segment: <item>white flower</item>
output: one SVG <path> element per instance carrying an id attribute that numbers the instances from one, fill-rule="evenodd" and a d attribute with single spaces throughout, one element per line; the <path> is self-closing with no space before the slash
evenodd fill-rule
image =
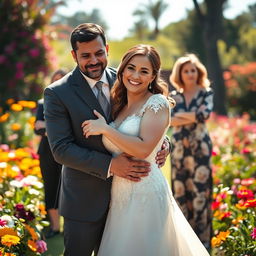
<path id="1" fill-rule="evenodd" d="M 6 197 L 13 197 L 14 196 L 14 192 L 12 191 L 7 191 L 4 193 Z"/>
<path id="2" fill-rule="evenodd" d="M 6 168 L 7 167 L 7 163 L 5 162 L 0 162 L 0 168 Z"/>
<path id="3" fill-rule="evenodd" d="M 22 182 L 21 182 L 17 180 L 12 180 L 11 182 L 10 180 L 10 184 L 9 182 L 10 186 L 11 186 L 19 188 L 23 187 L 23 186 Z"/>
<path id="4" fill-rule="evenodd" d="M 1 215 L 1 220 L 3 220 L 7 221 L 7 226 L 11 228 L 14 227 L 14 223 L 13 219 L 9 216 L 7 215 L 3 215 L 2 217 Z"/>
<path id="5" fill-rule="evenodd" d="M 29 194 L 34 195 L 39 195 L 40 193 L 38 190 L 34 189 L 29 189 Z"/>

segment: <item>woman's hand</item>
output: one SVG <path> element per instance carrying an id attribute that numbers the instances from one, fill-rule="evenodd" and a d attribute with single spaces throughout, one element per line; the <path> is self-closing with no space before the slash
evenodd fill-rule
<path id="1" fill-rule="evenodd" d="M 105 119 L 100 113 L 95 110 L 94 109 L 94 114 L 99 118 L 96 120 L 87 120 L 82 123 L 83 135 L 87 138 L 91 135 L 98 135 L 103 134 L 108 125 L 107 124 Z"/>

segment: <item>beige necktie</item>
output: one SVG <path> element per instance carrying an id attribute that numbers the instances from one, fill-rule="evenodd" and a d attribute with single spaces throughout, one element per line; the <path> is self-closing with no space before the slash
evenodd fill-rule
<path id="1" fill-rule="evenodd" d="M 103 83 L 102 81 L 98 81 L 95 85 L 98 90 L 98 93 L 97 98 L 107 118 L 109 117 L 110 113 L 110 105 L 102 89 Z"/>

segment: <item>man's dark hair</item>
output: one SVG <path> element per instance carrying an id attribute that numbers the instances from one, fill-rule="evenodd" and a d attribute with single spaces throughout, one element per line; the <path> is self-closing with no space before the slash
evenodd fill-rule
<path id="1" fill-rule="evenodd" d="M 73 50 L 76 51 L 77 49 L 77 42 L 89 42 L 95 39 L 99 36 L 102 38 L 104 45 L 106 45 L 106 38 L 105 33 L 103 29 L 100 25 L 92 23 L 84 23 L 79 25 L 72 31 L 70 39 L 71 45 Z"/>

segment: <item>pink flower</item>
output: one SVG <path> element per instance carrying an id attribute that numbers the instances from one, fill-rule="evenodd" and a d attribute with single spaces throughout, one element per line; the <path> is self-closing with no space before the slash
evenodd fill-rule
<path id="1" fill-rule="evenodd" d="M 4 55 L 0 55 L 0 64 L 1 64 L 5 63 L 7 59 Z"/>
<path id="2" fill-rule="evenodd" d="M 18 70 L 22 70 L 24 67 L 24 63 L 20 62 L 18 62 L 16 63 L 16 67 Z"/>
<path id="3" fill-rule="evenodd" d="M 22 79 L 24 76 L 24 72 L 20 70 L 17 70 L 16 74 L 15 75 L 15 79 Z"/>
<path id="4" fill-rule="evenodd" d="M 0 226 L 5 226 L 8 222 L 5 220 L 0 219 Z"/>
<path id="5" fill-rule="evenodd" d="M 47 251 L 47 246 L 46 242 L 42 240 L 38 240 L 36 243 L 37 247 L 37 252 L 41 253 L 45 253 L 43 252 Z"/>
<path id="6" fill-rule="evenodd" d="M 254 227 L 254 228 L 251 234 L 250 234 L 253 239 L 256 239 L 256 227 Z"/>
<path id="7" fill-rule="evenodd" d="M 33 57 L 38 57 L 40 52 L 39 51 L 38 49 L 34 48 L 32 49 L 30 49 L 29 52 L 30 56 Z"/>
<path id="8" fill-rule="evenodd" d="M 247 154 L 251 153 L 251 150 L 248 148 L 243 148 L 242 152 L 243 154 Z"/>
<path id="9" fill-rule="evenodd" d="M 234 184 L 240 184 L 241 181 L 240 178 L 235 178 L 233 181 Z"/>

